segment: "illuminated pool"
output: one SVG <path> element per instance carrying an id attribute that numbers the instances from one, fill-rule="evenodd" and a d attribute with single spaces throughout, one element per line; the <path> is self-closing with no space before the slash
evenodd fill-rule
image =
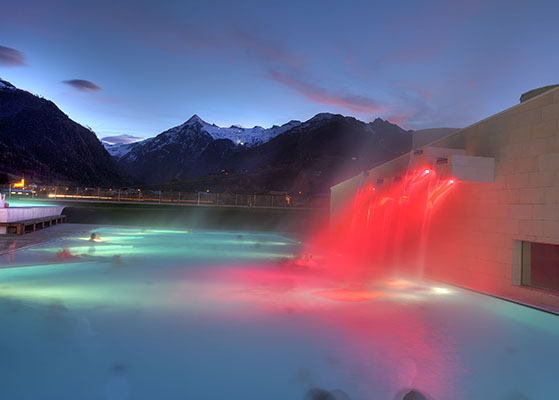
<path id="1" fill-rule="evenodd" d="M 6 197 L 5 201 L 8 203 L 10 208 L 15 207 L 49 207 L 59 204 L 55 202 L 44 201 L 29 199 L 22 199 L 18 197 L 10 198 Z"/>
<path id="2" fill-rule="evenodd" d="M 300 251 L 300 243 L 280 235 L 117 228 L 97 229 L 102 242 L 91 242 L 87 233 L 3 256 L 0 272 L 0 399 L 310 399 L 313 387 L 331 391 L 336 399 L 394 399 L 406 389 L 415 387 L 430 399 L 483 399 L 528 400 L 556 398 L 559 388 L 557 361 L 559 357 L 559 317 L 492 298 L 448 287 L 427 285 L 396 279 L 379 279 L 360 286 L 341 284 L 321 271 L 319 267 L 297 266 L 287 260 Z"/>

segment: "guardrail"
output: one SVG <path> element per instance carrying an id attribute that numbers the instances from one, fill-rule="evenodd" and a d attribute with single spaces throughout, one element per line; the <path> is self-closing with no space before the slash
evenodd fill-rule
<path id="1" fill-rule="evenodd" d="M 222 193 L 205 191 L 193 192 L 144 190 L 135 188 L 107 188 L 87 187 L 41 186 L 29 187 L 22 189 L 17 189 L 6 187 L 0 189 L 6 196 L 8 202 L 10 197 L 45 199 L 55 200 L 59 199 L 79 201 L 120 202 L 156 203 L 194 205 L 199 206 L 226 206 L 249 207 L 284 208 L 290 207 L 301 208 L 324 208 L 329 206 L 329 196 L 308 197 L 301 194 L 292 195 L 288 194 L 250 194 Z"/>

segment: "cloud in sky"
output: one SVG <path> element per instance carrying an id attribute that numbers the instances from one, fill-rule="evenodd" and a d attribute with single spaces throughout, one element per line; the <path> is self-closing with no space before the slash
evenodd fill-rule
<path id="1" fill-rule="evenodd" d="M 379 102 L 369 97 L 359 95 L 335 93 L 303 81 L 286 76 L 276 71 L 270 72 L 270 78 L 275 81 L 283 84 L 294 90 L 305 98 L 311 101 L 319 104 L 336 106 L 344 108 L 357 114 L 364 114 L 379 113 L 383 112 L 384 108 Z"/>
<path id="2" fill-rule="evenodd" d="M 243 49 L 250 54 L 259 58 L 264 61 L 277 63 L 291 68 L 298 69 L 304 66 L 308 61 L 305 56 L 298 54 L 291 54 L 279 45 L 273 41 L 264 39 L 255 35 L 250 34 L 248 31 L 242 30 L 237 28 L 232 32 L 231 37 L 233 40 L 233 44 Z"/>
<path id="3" fill-rule="evenodd" d="M 0 20 L 0 44 L 23 50 L 26 60 L 0 46 L 0 65 L 32 63 L 30 68 L 12 68 L 1 75 L 21 86 L 46 94 L 72 115 L 107 136 L 122 134 L 148 135 L 182 121 L 186 114 L 198 113 L 224 125 L 240 123 L 246 126 L 280 124 L 290 119 L 306 119 L 316 112 L 329 111 L 371 120 L 378 116 L 414 129 L 436 126 L 463 126 L 514 103 L 522 91 L 557 81 L 559 56 L 549 50 L 549 43 L 559 40 L 559 26 L 552 20 L 559 10 L 559 2 L 543 2 L 539 8 L 521 2 L 505 10 L 497 0 L 474 0 L 463 2 L 405 0 L 400 2 L 359 1 L 349 7 L 341 2 L 327 1 L 322 8 L 311 2 L 264 2 L 255 0 L 154 3 L 147 0 L 117 2 L 104 0 L 77 3 L 71 0 L 56 0 L 59 6 L 53 8 L 38 0 L 8 1 Z M 83 76 L 102 86 L 102 91 L 92 93 L 98 86 L 71 85 L 81 96 L 65 96 L 60 80 Z"/>
<path id="4" fill-rule="evenodd" d="M 127 144 L 135 142 L 141 140 L 145 139 L 142 137 L 133 136 L 128 134 L 120 134 L 122 135 L 109 136 L 101 138 L 101 141 L 111 144 Z"/>
<path id="5" fill-rule="evenodd" d="M 78 90 L 83 91 L 97 91 L 102 90 L 102 88 L 92 82 L 87 80 L 77 79 L 73 79 L 71 80 L 67 80 L 61 81 L 64 83 Z"/>
<path id="6" fill-rule="evenodd" d="M 0 45 L 0 65 L 5 66 L 26 66 L 25 58 L 23 54 L 19 51 L 15 49 L 3 46 Z"/>

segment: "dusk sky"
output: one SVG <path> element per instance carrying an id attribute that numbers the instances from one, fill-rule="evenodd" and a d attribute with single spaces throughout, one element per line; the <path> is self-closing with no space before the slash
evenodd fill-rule
<path id="1" fill-rule="evenodd" d="M 294 119 L 305 120 L 320 112 L 330 112 L 353 116 L 366 122 L 380 116 L 411 130 L 432 127 L 462 127 L 517 103 L 521 93 L 536 87 L 559 82 L 559 23 L 559 1 L 370 1 L 165 1 L 17 1 L 4 1 L 0 15 L 0 77 L 22 88 L 52 100 L 75 121 L 93 128 L 100 137 L 123 134 L 150 137 L 185 121 L 193 114 L 218 125 L 269 126 Z"/>

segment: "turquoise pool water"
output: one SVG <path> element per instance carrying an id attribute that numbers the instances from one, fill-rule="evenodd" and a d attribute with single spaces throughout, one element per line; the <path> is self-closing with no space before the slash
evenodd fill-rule
<path id="1" fill-rule="evenodd" d="M 56 202 L 52 201 L 43 201 L 39 200 L 27 199 L 15 196 L 10 198 L 11 197 L 6 196 L 5 202 L 9 203 L 9 207 L 40 207 L 55 206 L 60 205 Z"/>
<path id="2" fill-rule="evenodd" d="M 313 388 L 328 390 L 351 399 L 394 399 L 407 388 L 417 388 L 430 399 L 480 399 L 531 400 L 556 398 L 559 388 L 557 377 L 559 354 L 559 317 L 456 288 L 392 279 L 374 279 L 359 287 L 344 285 L 322 274 L 319 267 L 301 267 L 285 261 L 301 250 L 299 242 L 279 235 L 226 232 L 198 232 L 125 228 L 105 228 L 97 230 L 103 242 L 90 242 L 88 233 L 1 256 L 0 283 L 0 399 L 305 399 Z"/>

